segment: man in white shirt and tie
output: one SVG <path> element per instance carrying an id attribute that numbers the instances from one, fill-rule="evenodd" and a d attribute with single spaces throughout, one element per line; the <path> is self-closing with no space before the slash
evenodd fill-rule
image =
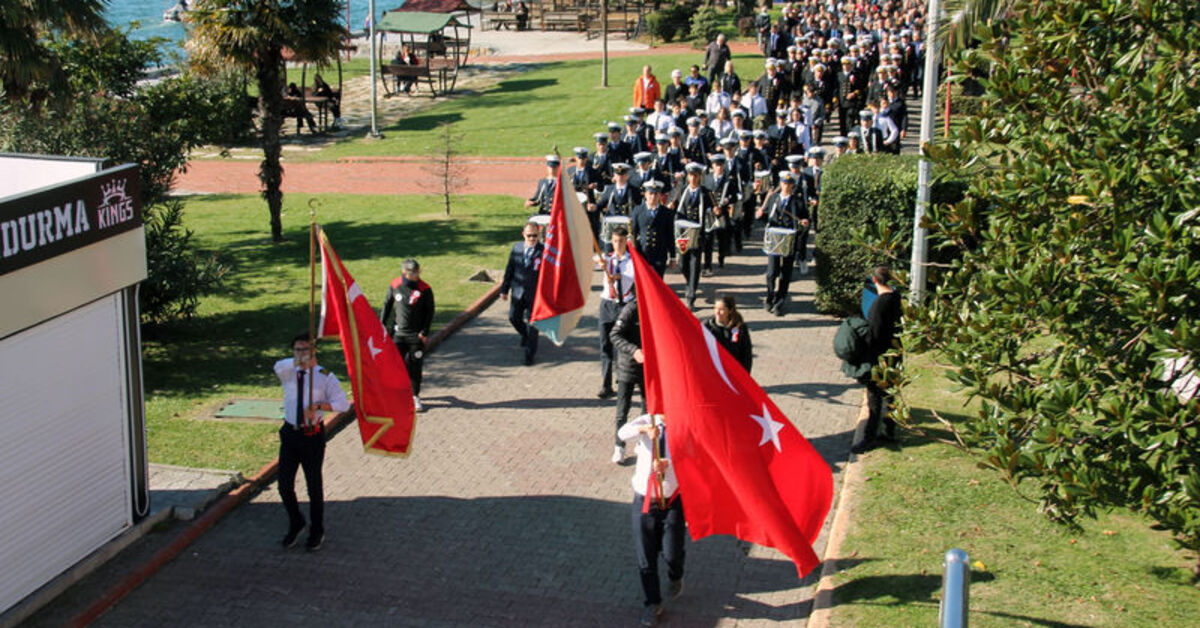
<path id="1" fill-rule="evenodd" d="M 637 461 L 633 478 L 632 527 L 644 597 L 641 626 L 656 626 L 663 600 L 658 573 L 658 557 L 661 552 L 668 569 L 667 599 L 674 600 L 682 593 L 685 556 L 684 548 L 686 529 L 682 504 L 679 498 L 677 480 L 667 449 L 663 416 L 645 414 L 627 423 L 618 430 L 618 439 L 634 442 Z"/>
<path id="2" fill-rule="evenodd" d="M 284 395 L 285 421 L 279 431 L 280 438 L 278 490 L 289 519 L 289 528 L 281 543 L 286 548 L 294 547 L 307 524 L 300 511 L 295 491 L 295 480 L 297 469 L 303 467 L 310 506 L 310 526 L 306 546 L 310 552 L 321 549 L 325 533 L 323 517 L 324 506 L 322 468 L 325 449 L 325 432 L 322 420 L 324 411 L 345 412 L 350 406 L 335 375 L 317 366 L 312 340 L 307 332 L 293 338 L 291 345 L 294 357 L 281 359 L 275 363 L 274 370 L 281 382 Z"/>
<path id="3" fill-rule="evenodd" d="M 628 229 L 624 226 L 617 226 L 612 229 L 610 240 L 611 251 L 596 259 L 604 265 L 604 287 L 602 291 L 598 315 L 602 361 L 602 385 L 597 395 L 600 399 L 606 399 L 616 395 L 612 385 L 614 350 L 610 337 L 612 329 L 623 306 L 634 298 L 634 274 L 632 261 L 628 249 Z"/>

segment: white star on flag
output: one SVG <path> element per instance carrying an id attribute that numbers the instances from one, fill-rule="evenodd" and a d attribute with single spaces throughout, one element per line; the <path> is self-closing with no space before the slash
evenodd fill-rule
<path id="1" fill-rule="evenodd" d="M 374 360 L 376 355 L 382 352 L 382 349 L 376 348 L 374 344 L 374 337 L 368 337 L 367 343 L 370 354 L 371 359 Z"/>
<path id="2" fill-rule="evenodd" d="M 364 298 L 364 295 L 356 281 L 349 286 L 347 290 L 347 300 L 352 303 L 359 298 Z"/>
<path id="3" fill-rule="evenodd" d="M 759 423 L 763 430 L 762 438 L 759 444 L 760 447 L 769 441 L 773 443 L 777 451 L 781 451 L 781 447 L 778 436 L 785 424 L 773 420 L 766 405 L 764 403 L 762 415 L 750 415 L 754 420 Z"/>

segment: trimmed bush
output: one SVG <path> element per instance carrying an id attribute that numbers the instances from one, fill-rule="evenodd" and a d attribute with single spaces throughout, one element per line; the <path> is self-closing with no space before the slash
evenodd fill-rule
<path id="1" fill-rule="evenodd" d="M 983 113 L 984 103 L 983 98 L 974 91 L 970 86 L 956 82 L 951 85 L 951 116 L 974 116 Z M 939 113 L 944 110 L 946 89 L 947 85 L 944 83 L 939 85 L 937 97 L 937 109 Z"/>
<path id="2" fill-rule="evenodd" d="M 886 264 L 899 271 L 907 271 L 911 252 L 911 237 L 917 186 L 919 157 L 914 155 L 866 154 L 843 156 L 833 161 L 823 172 L 819 217 L 820 237 L 816 253 L 817 265 L 816 307 L 824 313 L 845 316 L 859 311 L 864 281 L 874 266 Z M 951 202 L 962 197 L 964 187 L 961 183 L 941 181 L 936 176 L 931 195 L 933 202 Z M 862 243 L 868 230 L 872 241 L 890 243 L 886 250 L 869 248 Z"/>
<path id="3" fill-rule="evenodd" d="M 646 16 L 647 31 L 654 37 L 664 42 L 671 42 L 677 37 L 681 39 L 686 39 L 690 31 L 690 22 L 696 11 L 695 7 L 688 4 L 673 4 L 651 13 Z"/>
<path id="4" fill-rule="evenodd" d="M 723 21 L 719 12 L 711 6 L 704 6 L 699 8 L 691 19 L 691 35 L 695 42 L 701 44 L 706 44 L 716 39 L 717 35 L 721 33 Z"/>

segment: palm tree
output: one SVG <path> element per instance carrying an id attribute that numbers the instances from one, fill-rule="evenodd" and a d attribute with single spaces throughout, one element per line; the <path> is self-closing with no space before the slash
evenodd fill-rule
<path id="1" fill-rule="evenodd" d="M 965 50 L 973 44 L 976 25 L 989 25 L 1007 17 L 1017 0 L 945 0 L 943 7 L 944 20 L 939 26 L 937 35 L 942 49 L 948 52 Z"/>
<path id="2" fill-rule="evenodd" d="M 103 16 L 105 0 L 75 0 L 71 2 L 58 2 L 47 0 L 0 0 L 0 80 L 6 101 L 16 102 L 30 95 L 37 101 L 50 94 L 65 94 L 65 78 L 58 58 L 49 52 L 41 43 L 44 37 L 52 32 L 60 32 L 79 37 L 91 37 L 108 28 Z M 45 85 L 45 91 L 34 94 L 29 93 L 32 85 Z"/>
<path id="3" fill-rule="evenodd" d="M 284 47 L 294 52 L 295 58 L 313 62 L 330 61 L 339 51 L 346 31 L 338 21 L 344 4 L 338 0 L 199 0 L 188 14 L 187 23 L 192 27 L 188 44 L 193 65 L 200 70 L 216 70 L 232 64 L 253 73 L 258 86 L 262 145 L 264 156 L 259 173 L 270 214 L 272 240 L 282 241 L 281 206 L 282 202 L 281 182 L 282 178 L 280 130 L 283 122 L 282 114 L 285 80 Z"/>

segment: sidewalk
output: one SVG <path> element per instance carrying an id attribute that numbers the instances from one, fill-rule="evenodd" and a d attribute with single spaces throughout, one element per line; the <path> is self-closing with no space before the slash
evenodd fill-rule
<path id="1" fill-rule="evenodd" d="M 613 402 L 596 400 L 599 366 L 595 318 L 589 315 L 563 348 L 544 341 L 537 365 L 525 368 L 501 301 L 437 349 L 427 365 L 423 398 L 430 410 L 418 418 L 413 454 L 407 460 L 364 455 L 354 426 L 330 440 L 325 467 L 328 533 L 324 550 L 314 555 L 277 547 L 286 521 L 273 486 L 230 514 L 169 565 L 98 620 L 99 626 L 221 625 L 396 626 L 633 626 L 640 610 L 640 593 L 631 542 L 629 468 L 610 463 Z M 783 318 L 766 317 L 760 307 L 763 256 L 753 249 L 734 258 L 721 275 L 701 281 L 705 298 L 722 289 L 738 295 L 756 342 L 755 375 L 774 400 L 833 466 L 838 489 L 857 415 L 858 388 L 842 376 L 830 345 L 837 321 L 811 312 L 812 280 L 794 282 L 793 313 Z M 685 594 L 664 614 L 663 626 L 764 626 L 806 618 L 819 570 L 801 583 L 792 564 L 775 551 L 720 537 L 689 544 Z M 70 610 L 59 607 L 40 614 L 35 625 L 51 625 Z M 673 288 L 681 286 L 679 273 L 667 275 Z M 594 313 L 598 296 L 593 291 L 589 311 Z M 823 534 L 816 551 L 821 556 L 826 541 Z"/>

